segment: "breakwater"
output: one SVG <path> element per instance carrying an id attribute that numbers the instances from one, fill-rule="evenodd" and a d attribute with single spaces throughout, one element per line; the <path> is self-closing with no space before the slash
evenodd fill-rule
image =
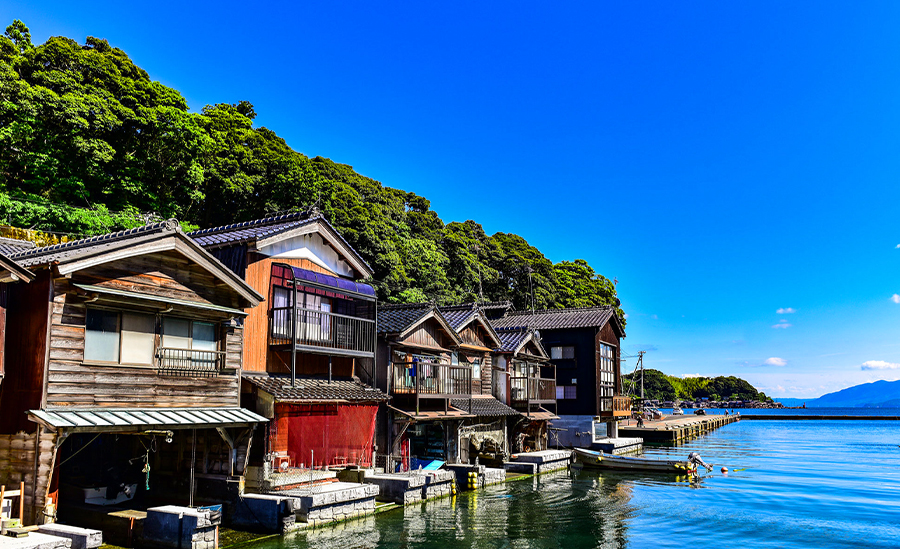
<path id="1" fill-rule="evenodd" d="M 644 422 L 643 426 L 638 426 L 634 420 L 629 420 L 618 428 L 620 437 L 640 437 L 646 442 L 669 443 L 679 443 L 696 438 L 725 425 L 739 421 L 742 416 L 736 415 L 723 415 L 697 415 L 667 416 L 660 420 Z"/>

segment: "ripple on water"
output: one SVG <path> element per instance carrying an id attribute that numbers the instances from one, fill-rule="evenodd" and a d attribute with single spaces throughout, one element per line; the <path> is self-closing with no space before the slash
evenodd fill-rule
<path id="1" fill-rule="evenodd" d="M 744 421 L 728 425 L 680 447 L 647 447 L 649 456 L 683 458 L 694 450 L 716 466 L 716 471 L 694 482 L 634 473 L 563 472 L 496 486 L 347 523 L 260 544 L 259 549 L 372 547 L 397 548 L 549 548 L 562 549 L 634 547 L 672 548 L 707 547 L 845 549 L 849 547 L 900 548 L 900 449 L 885 441 L 900 441 L 900 422 L 824 421 Z M 726 476 L 717 471 L 722 464 L 733 470 Z"/>

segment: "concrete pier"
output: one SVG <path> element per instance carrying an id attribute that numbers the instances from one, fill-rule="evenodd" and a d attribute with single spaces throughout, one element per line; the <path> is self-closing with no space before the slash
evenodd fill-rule
<path id="1" fill-rule="evenodd" d="M 537 452 L 519 453 L 512 456 L 510 462 L 504 463 L 504 467 L 507 471 L 514 472 L 520 472 L 528 474 L 539 474 L 564 469 L 569 466 L 571 459 L 571 452 L 567 450 L 546 450 Z"/>
<path id="2" fill-rule="evenodd" d="M 681 416 L 667 416 L 660 420 L 645 421 L 643 427 L 638 427 L 636 420 L 626 420 L 619 424 L 618 430 L 620 435 L 630 437 L 637 437 L 642 438 L 644 442 L 677 443 L 688 441 L 723 426 L 741 420 L 741 415 L 685 415 Z"/>

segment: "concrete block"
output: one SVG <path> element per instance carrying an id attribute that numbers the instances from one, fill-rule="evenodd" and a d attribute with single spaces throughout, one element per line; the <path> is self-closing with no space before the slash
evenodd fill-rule
<path id="1" fill-rule="evenodd" d="M 56 536 L 70 539 L 72 549 L 93 549 L 99 547 L 104 542 L 101 530 L 93 530 L 55 523 L 38 526 L 38 530 L 43 533 Z"/>

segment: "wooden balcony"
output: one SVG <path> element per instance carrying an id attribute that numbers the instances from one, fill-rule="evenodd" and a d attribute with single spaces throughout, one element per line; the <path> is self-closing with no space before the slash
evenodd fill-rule
<path id="1" fill-rule="evenodd" d="M 392 380 L 390 393 L 396 396 L 405 395 L 420 398 L 435 398 L 444 399 L 470 397 L 472 392 L 472 371 L 470 366 L 417 361 L 418 362 L 392 363 Z"/>
<path id="2" fill-rule="evenodd" d="M 548 378 L 528 377 L 510 377 L 511 399 L 511 403 L 513 407 L 526 407 L 532 404 L 556 404 L 556 380 Z"/>
<path id="3" fill-rule="evenodd" d="M 348 356 L 366 358 L 374 358 L 375 350 L 375 322 L 372 320 L 312 309 L 298 308 L 293 322 L 292 307 L 271 308 L 269 322 L 269 345 L 291 349 L 292 338 L 296 351 L 337 356 Z"/>
<path id="4" fill-rule="evenodd" d="M 631 397 L 625 396 L 615 396 L 611 397 L 600 397 L 600 416 L 617 418 L 622 417 L 630 417 L 631 413 Z"/>

